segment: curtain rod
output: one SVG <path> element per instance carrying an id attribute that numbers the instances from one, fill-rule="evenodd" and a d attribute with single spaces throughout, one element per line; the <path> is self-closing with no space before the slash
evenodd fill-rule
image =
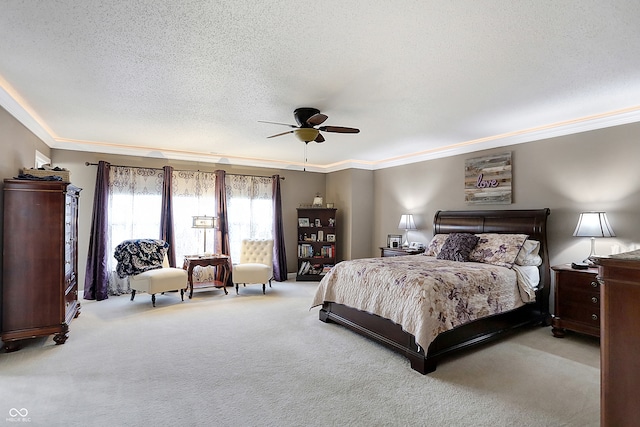
<path id="1" fill-rule="evenodd" d="M 242 174 L 226 173 L 226 175 L 239 176 L 257 177 L 262 178 L 270 178 L 273 176 L 264 176 L 256 175 Z M 85 162 L 85 166 L 97 166 L 98 164 L 99 163 L 95 163 Z M 122 167 L 139 167 L 139 166 L 114 165 L 113 165 L 111 166 Z M 162 170 L 163 168 L 144 167 L 146 169 L 158 170 Z M 191 172 L 194 170 L 178 170 L 177 171 Z M 285 180 L 285 177 L 280 177 L 281 180 Z"/>

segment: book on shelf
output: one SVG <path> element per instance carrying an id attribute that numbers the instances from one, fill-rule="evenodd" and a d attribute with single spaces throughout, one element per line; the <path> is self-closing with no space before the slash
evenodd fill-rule
<path id="1" fill-rule="evenodd" d="M 302 275 L 307 274 L 311 266 L 309 262 L 308 261 L 304 261 L 300 266 L 298 273 L 298 275 Z"/>
<path id="2" fill-rule="evenodd" d="M 321 247 L 321 256 L 324 258 L 333 258 L 334 256 L 334 246 L 332 245 L 326 245 Z"/>
<path id="3" fill-rule="evenodd" d="M 298 257 L 301 258 L 309 258 L 313 257 L 314 253 L 313 245 L 309 244 L 299 244 L 298 247 Z"/>
<path id="4" fill-rule="evenodd" d="M 324 275 L 329 272 L 333 265 L 325 264 L 312 264 L 308 261 L 302 262 L 298 271 L 298 276 L 305 275 Z"/>
<path id="5" fill-rule="evenodd" d="M 321 275 L 325 275 L 332 269 L 333 265 L 329 264 L 324 264 L 321 271 L 319 274 Z"/>

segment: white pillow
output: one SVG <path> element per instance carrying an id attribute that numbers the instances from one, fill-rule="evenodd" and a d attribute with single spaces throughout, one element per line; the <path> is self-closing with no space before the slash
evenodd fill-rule
<path id="1" fill-rule="evenodd" d="M 535 240 L 531 240 L 527 239 L 524 243 L 515 260 L 515 264 L 523 266 L 538 266 L 542 264 L 542 260 L 540 256 L 539 257 L 540 242 Z"/>

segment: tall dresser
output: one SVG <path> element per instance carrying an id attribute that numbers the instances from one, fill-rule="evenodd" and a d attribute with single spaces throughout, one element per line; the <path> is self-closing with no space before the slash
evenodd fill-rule
<path id="1" fill-rule="evenodd" d="M 601 427 L 613 427 L 637 426 L 640 420 L 640 406 L 637 393 L 640 389 L 640 250 L 597 259 L 596 262 L 599 266 L 599 278 L 601 285 Z"/>
<path id="2" fill-rule="evenodd" d="M 78 299 L 77 270 L 77 222 L 79 193 L 81 189 L 70 184 L 58 181 L 36 181 L 6 179 L 4 183 L 3 254 L 2 311 L 1 338 L 6 351 L 19 350 L 21 340 L 54 334 L 54 341 L 61 345 L 68 339 L 69 323 L 81 313 Z"/>

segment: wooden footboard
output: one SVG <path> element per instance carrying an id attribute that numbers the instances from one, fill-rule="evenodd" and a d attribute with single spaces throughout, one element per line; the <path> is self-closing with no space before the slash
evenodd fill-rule
<path id="1" fill-rule="evenodd" d="M 550 324 L 549 305 L 550 273 L 546 233 L 546 223 L 549 209 L 531 210 L 437 211 L 434 220 L 434 233 L 466 232 L 471 233 L 519 233 L 528 234 L 530 239 L 538 240 L 541 244 L 539 253 L 542 259 L 540 269 L 540 280 L 535 303 L 527 304 L 517 309 L 473 321 L 438 335 L 426 350 L 418 346 L 413 335 L 403 330 L 401 326 L 388 319 L 333 302 L 325 302 L 319 313 L 320 320 L 324 322 L 333 322 L 342 325 L 391 349 L 405 355 L 410 361 L 412 369 L 424 374 L 434 371 L 439 360 L 456 352 L 499 339 L 524 326 L 538 324 L 546 325 Z"/>
<path id="2" fill-rule="evenodd" d="M 456 352 L 499 339 L 511 333 L 524 326 L 537 324 L 548 325 L 548 314 L 535 311 L 535 305 L 527 305 L 511 311 L 476 320 L 441 334 L 431 343 L 427 352 L 418 346 L 413 335 L 403 330 L 401 326 L 385 318 L 336 303 L 325 302 L 319 312 L 319 319 L 324 322 L 334 322 L 344 326 L 397 352 L 406 356 L 410 360 L 411 368 L 423 374 L 429 373 L 434 371 L 439 360 Z"/>

